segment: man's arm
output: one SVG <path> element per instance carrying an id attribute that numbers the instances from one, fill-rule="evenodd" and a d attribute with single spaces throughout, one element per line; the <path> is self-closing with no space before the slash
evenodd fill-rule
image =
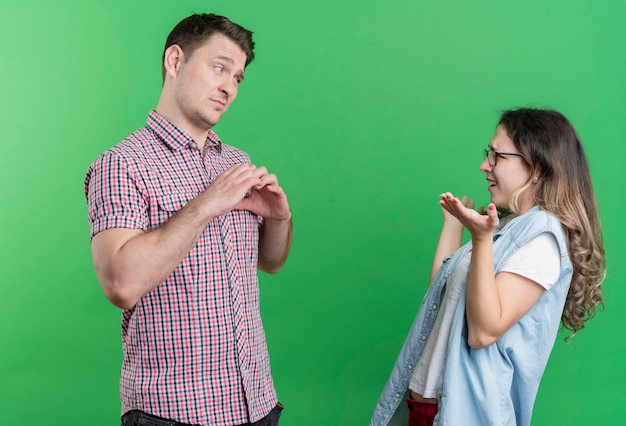
<path id="1" fill-rule="evenodd" d="M 278 184 L 277 177 L 272 174 L 268 174 L 264 166 L 258 169 L 263 170 L 265 174 L 261 177 L 261 182 L 252 188 L 249 198 L 242 200 L 236 208 L 250 211 L 264 218 L 260 232 L 258 264 L 258 269 L 271 274 L 278 272 L 284 264 L 290 251 L 292 239 L 292 215 L 286 194 Z"/>
<path id="2" fill-rule="evenodd" d="M 292 215 L 290 211 L 287 219 L 265 219 L 261 229 L 259 244 L 259 255 L 258 266 L 262 271 L 273 274 L 279 271 L 286 261 L 291 247 L 292 237 Z"/>
<path id="3" fill-rule="evenodd" d="M 92 254 L 95 270 L 106 297 L 116 306 L 123 308 L 130 308 L 136 304 L 138 299 L 155 288 L 171 274 L 194 246 L 210 220 L 232 210 L 240 201 L 249 189 L 261 183 L 261 177 L 267 172 L 246 163 L 232 167 L 216 178 L 209 188 L 192 200 L 160 227 L 150 232 L 133 229 L 110 229 L 96 234 L 92 240 Z"/>

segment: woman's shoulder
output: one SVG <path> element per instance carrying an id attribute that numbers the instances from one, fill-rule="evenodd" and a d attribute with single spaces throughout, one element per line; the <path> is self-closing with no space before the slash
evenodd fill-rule
<path id="1" fill-rule="evenodd" d="M 509 225 L 512 234 L 519 237 L 524 236 L 531 236 L 544 232 L 548 232 L 554 234 L 558 239 L 563 233 L 561 224 L 557 218 L 551 213 L 537 206 L 536 206 L 525 213 L 512 219 Z"/>

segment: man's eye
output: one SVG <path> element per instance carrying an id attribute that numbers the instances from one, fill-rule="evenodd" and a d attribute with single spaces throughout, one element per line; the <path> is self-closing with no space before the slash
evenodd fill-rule
<path id="1" fill-rule="evenodd" d="M 223 66 L 219 65 L 215 65 L 217 66 L 214 66 L 215 71 L 219 73 L 223 72 L 224 69 Z"/>
<path id="2" fill-rule="evenodd" d="M 234 77 L 234 80 L 237 85 L 238 85 L 242 82 L 242 78 L 240 77 Z"/>

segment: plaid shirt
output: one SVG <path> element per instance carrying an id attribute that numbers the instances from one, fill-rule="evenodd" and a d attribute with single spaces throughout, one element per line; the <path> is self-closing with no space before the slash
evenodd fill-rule
<path id="1" fill-rule="evenodd" d="M 141 298 L 133 309 L 124 310 L 122 316 L 123 360 L 120 388 L 123 413 L 133 409 L 186 423 L 206 425 L 231 425 L 257 421 L 266 415 L 277 403 L 264 332 L 260 316 L 257 266 L 260 217 L 248 211 L 233 211 L 212 219 L 194 247 L 166 281 Z M 112 228 L 142 229 L 147 232 L 167 221 L 173 214 L 208 187 L 213 179 L 233 165 L 250 162 L 247 154 L 223 143 L 211 130 L 202 153 L 191 138 L 152 110 L 145 126 L 100 156 L 88 169 L 85 184 L 91 235 Z"/>

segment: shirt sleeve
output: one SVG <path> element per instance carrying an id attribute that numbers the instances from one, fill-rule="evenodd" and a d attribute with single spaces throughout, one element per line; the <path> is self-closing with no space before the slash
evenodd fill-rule
<path id="1" fill-rule="evenodd" d="M 536 282 L 549 291 L 557 280 L 560 274 L 560 254 L 558 245 L 555 236 L 548 232 L 543 232 L 518 249 L 505 264 L 501 271 L 512 272 L 527 278 Z"/>
<path id="2" fill-rule="evenodd" d="M 139 190 L 136 169 L 130 166 L 124 158 L 117 153 L 109 151 L 100 156 L 89 168 L 85 180 L 85 191 L 88 207 L 88 216 L 91 233 L 91 237 L 102 231 L 113 228 L 146 229 L 148 221 L 147 212 L 147 204 Z"/>

